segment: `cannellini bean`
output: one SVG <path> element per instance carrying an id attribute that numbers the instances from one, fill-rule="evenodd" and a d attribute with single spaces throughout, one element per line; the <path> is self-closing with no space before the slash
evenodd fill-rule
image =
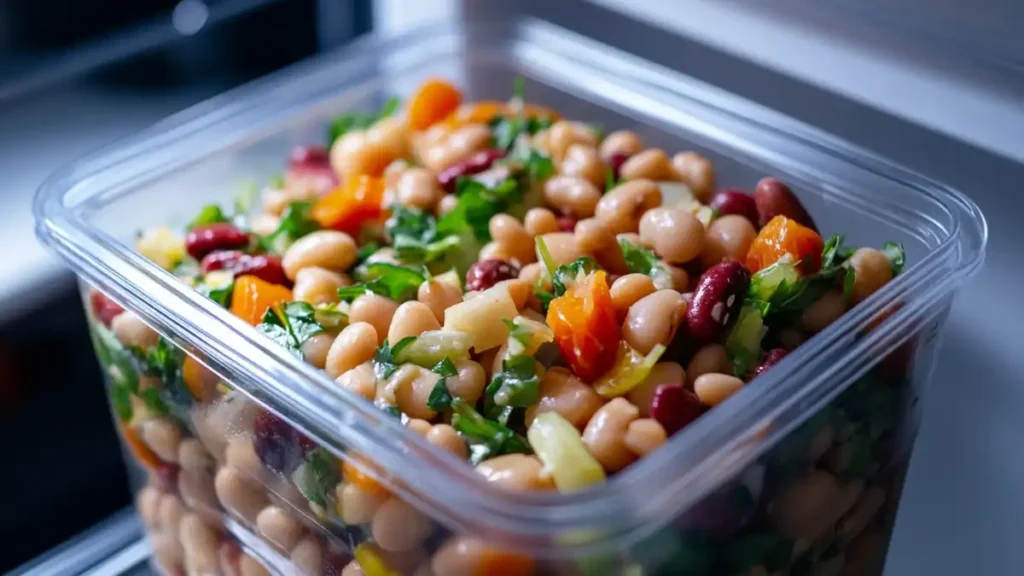
<path id="1" fill-rule="evenodd" d="M 663 289 L 648 295 L 637 301 L 628 309 L 622 328 L 622 337 L 629 345 L 642 354 L 648 354 L 658 343 L 667 346 L 671 341 L 684 317 L 686 309 L 686 303 L 677 291 L 669 289 Z"/>
<path id="2" fill-rule="evenodd" d="M 297 272 L 293 289 L 293 296 L 295 300 L 307 302 L 314 305 L 339 302 L 338 289 L 352 284 L 351 279 L 345 274 L 314 266 L 302 268 Z"/>
<path id="3" fill-rule="evenodd" d="M 405 414 L 412 418 L 420 418 L 431 421 L 436 415 L 436 411 L 426 406 L 429 396 L 435 386 L 440 379 L 439 375 L 421 367 L 410 364 L 405 364 L 391 376 L 386 387 L 394 391 L 394 395 L 397 406 Z"/>
<path id="4" fill-rule="evenodd" d="M 607 161 L 615 156 L 628 157 L 635 155 L 643 150 L 643 143 L 634 131 L 623 130 L 619 130 L 610 133 L 604 138 L 600 145 L 600 156 Z"/>
<path id="5" fill-rule="evenodd" d="M 483 475 L 487 481 L 512 490 L 550 490 L 555 488 L 552 477 L 545 472 L 543 463 L 534 456 L 519 454 L 506 454 L 483 461 L 475 468 L 476 472 Z"/>
<path id="6" fill-rule="evenodd" d="M 602 197 L 599 189 L 589 181 L 581 178 L 563 175 L 548 179 L 544 185 L 544 196 L 546 203 L 560 213 L 576 218 L 587 218 L 593 216 Z"/>
<path id="7" fill-rule="evenodd" d="M 644 242 L 653 246 L 654 252 L 669 263 L 682 264 L 695 259 L 705 247 L 706 233 L 704 226 L 695 216 L 685 209 L 677 207 L 658 207 L 644 213 L 639 224 L 640 235 Z"/>
<path id="8" fill-rule="evenodd" d="M 468 448 L 465 443 L 454 428 L 446 424 L 434 424 L 426 435 L 426 439 L 432 444 L 450 452 L 459 458 L 464 459 L 468 458 Z"/>
<path id="9" fill-rule="evenodd" d="M 553 260 L 556 265 L 568 264 L 574 260 L 585 255 L 578 245 L 574 236 L 572 233 L 558 232 L 542 235 L 543 240 L 549 251 Z"/>
<path id="10" fill-rule="evenodd" d="M 800 319 L 800 327 L 809 332 L 814 333 L 822 331 L 846 312 L 846 299 L 840 291 L 830 290 L 806 309 Z"/>
<path id="11" fill-rule="evenodd" d="M 667 441 L 667 433 L 658 421 L 648 418 L 640 418 L 629 423 L 623 442 L 636 456 L 644 456 L 654 451 Z"/>
<path id="12" fill-rule="evenodd" d="M 594 146 L 598 145 L 598 137 L 593 128 L 584 123 L 565 120 L 558 120 L 548 130 L 547 140 L 546 144 L 552 158 L 559 165 L 572 145 L 579 144 Z"/>
<path id="13" fill-rule="evenodd" d="M 893 278 L 892 267 L 884 253 L 872 248 L 859 248 L 850 258 L 846 265 L 854 269 L 855 275 L 852 293 L 853 302 L 858 303 L 867 298 L 887 283 Z"/>
<path id="14" fill-rule="evenodd" d="M 718 344 L 709 344 L 702 347 L 696 352 L 687 366 L 685 372 L 687 376 L 689 385 L 692 388 L 697 378 L 704 374 L 713 373 L 726 373 L 730 371 L 731 367 L 724 347 Z"/>
<path id="15" fill-rule="evenodd" d="M 656 290 L 652 279 L 646 274 L 633 273 L 622 276 L 615 280 L 610 287 L 611 297 L 617 316 L 620 320 L 624 319 L 629 308 L 642 298 L 655 292 Z"/>
<path id="16" fill-rule="evenodd" d="M 159 520 L 159 510 L 162 494 L 159 490 L 151 486 L 146 486 L 136 495 L 136 507 L 140 517 L 146 527 L 151 529 L 156 526 Z"/>
<path id="17" fill-rule="evenodd" d="M 525 422 L 528 427 L 537 415 L 547 412 L 556 412 L 579 429 L 583 429 L 605 401 L 589 386 L 565 368 L 554 367 L 543 375 L 539 391 L 539 398 L 536 404 L 526 407 Z"/>
<path id="18" fill-rule="evenodd" d="M 410 168 L 405 170 L 397 180 L 395 187 L 396 198 L 400 204 L 409 207 L 417 208 L 426 212 L 431 212 L 444 195 L 444 190 L 440 187 L 434 174 L 423 168 Z"/>
<path id="19" fill-rule="evenodd" d="M 159 334 L 143 322 L 139 316 L 130 310 L 126 310 L 112 319 L 111 324 L 111 329 L 114 335 L 121 344 L 127 347 L 137 346 L 143 348 L 148 348 L 157 344 L 159 340 Z"/>
<path id="20" fill-rule="evenodd" d="M 540 235 L 553 232 L 557 232 L 559 230 L 556 217 L 554 213 L 546 208 L 533 208 L 526 213 L 523 223 L 525 229 L 527 233 L 534 237 Z"/>
<path id="21" fill-rule="evenodd" d="M 218 499 L 223 507 L 241 518 L 250 524 L 254 524 L 257 516 L 267 503 L 265 493 L 245 479 L 241 473 L 232 468 L 224 467 L 219 470 L 215 478 L 215 488 Z"/>
<path id="22" fill-rule="evenodd" d="M 303 576 L 322 576 L 323 572 L 323 562 L 324 550 L 320 540 L 312 536 L 307 536 L 298 543 L 293 549 L 289 558 L 296 571 Z"/>
<path id="23" fill-rule="evenodd" d="M 653 366 L 650 373 L 644 382 L 630 390 L 625 397 L 638 408 L 641 417 L 648 417 L 655 390 L 660 385 L 670 385 L 685 386 L 687 381 L 685 371 L 680 364 L 673 362 L 659 362 Z"/>
<path id="24" fill-rule="evenodd" d="M 721 262 L 732 260 L 744 262 L 748 251 L 757 234 L 753 224 L 745 217 L 733 214 L 727 214 L 714 220 L 707 229 L 703 250 L 700 255 L 699 261 L 704 268 L 709 268 Z"/>
<path id="25" fill-rule="evenodd" d="M 337 378 L 336 382 L 349 391 L 371 402 L 375 399 L 376 393 L 376 381 L 371 362 L 367 361 L 347 371 Z"/>
<path id="26" fill-rule="evenodd" d="M 716 406 L 738 391 L 743 387 L 743 380 L 730 374 L 718 373 L 707 373 L 696 378 L 694 382 L 694 391 L 702 403 L 711 406 Z"/>
<path id="27" fill-rule="evenodd" d="M 396 343 L 407 337 L 417 337 L 424 332 L 432 330 L 439 330 L 441 326 L 430 307 L 418 301 L 410 301 L 402 304 L 395 310 L 387 336 L 389 342 Z"/>
<path id="28" fill-rule="evenodd" d="M 644 179 L 638 179 L 622 183 L 601 197 L 596 206 L 593 215 L 604 223 L 613 234 L 618 234 L 634 232 L 638 230 L 642 216 L 649 210 L 661 205 L 662 199 L 660 188 L 652 181 Z"/>
<path id="29" fill-rule="evenodd" d="M 296 240 L 285 252 L 282 258 L 282 265 L 287 277 L 291 280 L 295 281 L 300 270 L 310 267 L 317 267 L 338 272 L 345 272 L 355 261 L 358 250 L 354 241 L 347 233 L 331 230 L 319 230 Z"/>
<path id="30" fill-rule="evenodd" d="M 329 376 L 336 379 L 344 373 L 373 358 L 378 344 L 377 332 L 372 325 L 365 322 L 354 322 L 342 330 L 334 341 L 328 353 L 325 369 Z"/>
<path id="31" fill-rule="evenodd" d="M 430 519 L 411 506 L 396 498 L 392 498 L 380 506 L 374 515 L 371 525 L 371 531 L 375 542 L 383 549 L 389 551 L 407 551 L 419 546 L 433 530 L 433 524 Z"/>
<path id="32" fill-rule="evenodd" d="M 219 566 L 217 550 L 218 544 L 218 536 L 216 530 L 206 523 L 196 514 L 189 513 L 183 516 L 179 525 L 178 536 L 184 550 L 186 571 L 191 574 L 212 574 L 217 573 Z"/>
<path id="33" fill-rule="evenodd" d="M 281 550 L 288 552 L 295 546 L 302 536 L 303 530 L 299 522 L 281 507 L 271 505 L 260 511 L 256 519 L 256 526 L 260 533 L 270 542 Z"/>
<path id="34" fill-rule="evenodd" d="M 341 505 L 341 517 L 346 524 L 355 525 L 365 524 L 371 521 L 380 506 L 390 498 L 388 494 L 378 491 L 366 490 L 355 484 L 345 482 L 337 485 L 336 495 Z"/>
<path id="35" fill-rule="evenodd" d="M 619 170 L 620 178 L 626 180 L 647 179 L 657 181 L 672 180 L 676 179 L 672 166 L 664 150 L 657 148 L 651 148 L 633 155 L 622 164 Z"/>
<path id="36" fill-rule="evenodd" d="M 445 310 L 450 307 L 463 301 L 462 291 L 458 288 L 432 277 L 431 279 L 421 284 L 418 289 L 417 300 L 427 305 L 432 312 L 436 320 L 440 323 L 444 322 L 445 314 Z"/>
<path id="37" fill-rule="evenodd" d="M 349 323 L 366 323 L 372 326 L 378 339 L 376 345 L 380 345 L 387 336 L 396 311 L 399 304 L 393 300 L 377 294 L 368 293 L 358 297 L 353 301 L 349 310 Z"/>
<path id="38" fill-rule="evenodd" d="M 141 440 L 162 460 L 176 463 L 178 459 L 178 451 L 182 436 L 180 428 L 171 419 L 162 417 L 148 420 L 141 424 Z"/>
<path id="39" fill-rule="evenodd" d="M 607 168 L 599 155 L 595 147 L 583 144 L 573 144 L 568 149 L 559 167 L 561 175 L 581 178 L 588 181 L 596 187 L 601 188 L 605 181 Z"/>
<path id="40" fill-rule="evenodd" d="M 715 175 L 714 168 L 711 162 L 701 155 L 695 152 L 682 152 L 675 155 L 672 159 L 672 167 L 680 180 L 690 188 L 696 199 L 704 203 L 709 200 L 715 189 Z"/>
<path id="41" fill-rule="evenodd" d="M 607 472 L 615 472 L 628 466 L 637 456 L 625 445 L 625 437 L 629 424 L 638 418 L 639 410 L 624 398 L 619 397 L 611 400 L 597 411 L 588 423 L 582 434 L 582 438 L 589 451 Z"/>

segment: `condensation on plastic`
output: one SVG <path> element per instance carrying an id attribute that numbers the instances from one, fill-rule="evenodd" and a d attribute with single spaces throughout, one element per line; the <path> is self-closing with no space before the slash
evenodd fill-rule
<path id="1" fill-rule="evenodd" d="M 439 27 L 391 39 L 369 39 L 208 101 L 59 171 L 42 186 L 35 203 L 38 234 L 88 283 L 101 289 L 182 348 L 201 353 L 206 366 L 343 459 L 349 451 L 371 455 L 391 490 L 452 531 L 475 534 L 541 558 L 575 558 L 624 548 L 670 523 L 752 464 L 884 357 L 912 337 L 936 338 L 955 288 L 982 264 L 987 231 L 979 209 L 962 194 L 798 123 L 674 72 L 539 20 L 518 20 L 451 28 Z M 527 77 L 528 98 L 577 118 L 637 130 L 650 145 L 703 151 L 715 162 L 720 185 L 749 188 L 767 173 L 791 183 L 823 230 L 844 230 L 853 245 L 900 241 L 907 247 L 907 271 L 662 448 L 595 489 L 575 494 L 508 493 L 488 485 L 470 467 L 435 448 L 369 404 L 348 394 L 326 377 L 133 251 L 129 243 L 135 230 L 159 223 L 183 223 L 201 204 L 231 200 L 240 179 L 263 181 L 280 169 L 291 145 L 320 141 L 329 117 L 347 109 L 373 109 L 396 89 L 401 97 L 428 76 L 461 78 L 468 99 L 505 99 L 516 75 Z M 926 381 L 933 342 L 915 360 L 915 380 Z"/>

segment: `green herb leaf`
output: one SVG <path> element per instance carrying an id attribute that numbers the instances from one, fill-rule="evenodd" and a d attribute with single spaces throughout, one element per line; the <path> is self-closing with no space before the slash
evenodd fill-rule
<path id="1" fill-rule="evenodd" d="M 843 296 L 848 301 L 852 300 L 853 290 L 856 279 L 856 271 L 852 266 L 846 268 L 843 279 Z"/>
<path id="2" fill-rule="evenodd" d="M 212 300 L 224 308 L 229 308 L 234 287 L 233 281 L 221 287 L 213 287 L 201 281 L 195 288 L 196 291 Z"/>
<path id="3" fill-rule="evenodd" d="M 323 448 L 318 447 L 307 454 L 302 462 L 292 475 L 293 484 L 307 500 L 316 504 L 322 508 L 327 508 L 334 499 L 335 487 L 341 479 L 338 465 L 332 454 Z"/>
<path id="4" fill-rule="evenodd" d="M 402 102 L 398 97 L 392 97 L 387 100 L 378 113 L 374 114 L 358 113 L 358 112 L 343 114 L 335 117 L 330 124 L 328 134 L 330 145 L 350 131 L 360 129 L 365 129 L 370 127 L 380 119 L 393 115 L 397 110 Z"/>
<path id="5" fill-rule="evenodd" d="M 292 202 L 288 206 L 282 216 L 279 224 L 275 231 L 259 240 L 264 248 L 271 252 L 282 253 L 296 240 L 302 237 L 320 229 L 319 223 L 311 217 L 313 202 Z"/>
<path id="6" fill-rule="evenodd" d="M 211 204 L 204 207 L 196 217 L 187 225 L 186 229 L 190 231 L 198 227 L 217 223 L 230 222 L 229 218 L 224 214 L 220 206 L 216 204 Z"/>
<path id="7" fill-rule="evenodd" d="M 450 359 L 446 357 L 431 369 L 431 371 L 441 376 L 428 397 L 427 406 L 435 411 L 439 411 L 448 408 L 451 404 L 453 398 L 447 387 L 446 381 L 450 377 L 457 377 L 458 373 L 456 368 Z"/>
<path id="8" fill-rule="evenodd" d="M 673 288 L 674 283 L 670 274 L 661 262 L 651 250 L 625 239 L 620 239 L 619 244 L 629 272 L 648 275 L 653 281 L 657 289 Z"/>
<path id="9" fill-rule="evenodd" d="M 453 414 L 451 424 L 464 440 L 469 444 L 471 456 L 470 460 L 475 465 L 490 457 L 503 454 L 516 453 L 529 454 L 533 452 L 526 439 L 503 424 L 486 419 L 460 398 L 454 398 L 451 403 Z"/>
<path id="10" fill-rule="evenodd" d="M 284 175 L 281 173 L 277 173 L 270 176 L 269 181 L 269 186 L 275 189 L 279 190 L 283 190 L 286 184 Z"/>
<path id="11" fill-rule="evenodd" d="M 384 381 L 391 377 L 399 368 L 399 364 L 395 357 L 406 347 L 415 341 L 416 337 L 411 336 L 402 339 L 392 347 L 386 339 L 376 351 L 373 361 L 373 368 L 375 376 L 378 381 Z"/>
<path id="12" fill-rule="evenodd" d="M 348 324 L 348 315 L 337 308 L 339 306 L 335 303 L 323 304 L 315 306 L 314 311 L 315 321 L 326 330 L 334 330 L 342 327 Z"/>
<path id="13" fill-rule="evenodd" d="M 764 333 L 761 306 L 745 302 L 739 313 L 739 317 L 730 330 L 725 343 L 726 352 L 735 376 L 743 378 L 757 365 L 761 348 L 761 343 Z"/>
<path id="14" fill-rule="evenodd" d="M 501 371 L 495 374 L 486 389 L 486 393 L 499 407 L 526 407 L 536 402 L 539 396 L 539 390 L 540 380 L 536 371 L 536 360 L 530 355 L 515 355 L 503 361 Z"/>
<path id="15" fill-rule="evenodd" d="M 892 268 L 893 277 L 900 274 L 905 265 L 905 251 L 902 244 L 893 242 L 886 242 L 883 247 L 882 251 L 889 261 Z"/>
<path id="16" fill-rule="evenodd" d="M 523 160 L 526 174 L 529 179 L 533 182 L 538 182 L 546 179 L 552 175 L 555 171 L 554 163 L 551 158 L 535 151 L 531 150 L 528 156 Z"/>
<path id="17" fill-rule="evenodd" d="M 342 301 L 348 302 L 366 293 L 375 293 L 389 298 L 399 302 L 403 302 L 414 298 L 420 285 L 429 278 L 429 271 L 422 267 L 416 268 L 381 262 L 376 262 L 357 268 L 356 275 L 362 282 L 353 286 L 346 287 L 339 289 L 338 294 Z"/>
<path id="18" fill-rule="evenodd" d="M 110 399 L 115 411 L 122 422 L 127 422 L 131 420 L 133 416 L 133 407 L 131 401 L 131 392 L 126 386 L 120 385 L 115 382 L 110 386 Z"/>
<path id="19" fill-rule="evenodd" d="M 169 411 L 167 406 L 164 402 L 159 389 L 154 387 L 150 387 L 142 390 L 140 396 L 149 410 L 157 414 L 163 415 L 167 415 Z"/>
<path id="20" fill-rule="evenodd" d="M 371 241 L 363 244 L 357 252 L 356 264 L 361 264 L 367 260 L 371 256 L 381 249 L 381 245 L 379 243 Z"/>
<path id="21" fill-rule="evenodd" d="M 532 135 L 550 127 L 554 122 L 549 118 L 527 118 L 519 116 L 515 117 L 507 117 L 503 115 L 498 115 L 489 120 L 495 147 L 502 150 L 509 151 L 513 150 L 520 135 Z"/>
<path id="22" fill-rule="evenodd" d="M 822 253 L 821 268 L 826 270 L 834 268 L 839 263 L 837 261 L 843 241 L 843 236 L 837 233 L 829 238 L 824 245 Z"/>
<path id="23" fill-rule="evenodd" d="M 374 402 L 374 405 L 382 411 L 389 415 L 402 420 L 403 415 L 400 409 L 395 405 L 389 403 L 381 399 L 379 399 Z"/>
<path id="24" fill-rule="evenodd" d="M 276 342 L 284 347 L 298 357 L 303 358 L 301 347 L 311 337 L 325 330 L 316 320 L 315 312 L 312 306 L 305 302 L 290 302 L 282 305 L 276 305 L 268 309 L 257 328 Z"/>

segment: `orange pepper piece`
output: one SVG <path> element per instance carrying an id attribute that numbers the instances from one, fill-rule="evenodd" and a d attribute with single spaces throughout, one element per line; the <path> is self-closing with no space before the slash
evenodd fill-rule
<path id="1" fill-rule="evenodd" d="M 605 272 L 598 270 L 578 281 L 561 296 L 551 301 L 546 319 L 554 334 L 555 342 L 575 373 L 586 382 L 591 382 L 610 368 L 615 363 L 620 337 L 620 325 L 617 321 Z"/>
<path id="2" fill-rule="evenodd" d="M 480 552 L 477 574 L 481 576 L 532 576 L 536 571 L 535 561 L 528 556 L 511 552 L 488 547 L 483 547 Z"/>
<path id="3" fill-rule="evenodd" d="M 389 490 L 372 477 L 365 473 L 354 463 L 348 460 L 341 460 L 341 471 L 344 479 L 356 486 L 368 492 L 384 495 L 390 494 Z M 360 460 L 360 464 L 364 466 L 370 466 L 370 464 L 364 460 Z"/>
<path id="4" fill-rule="evenodd" d="M 363 224 L 380 218 L 384 213 L 382 205 L 385 189 L 384 179 L 365 175 L 361 175 L 347 179 L 344 185 L 319 199 L 311 209 L 311 217 L 324 227 L 345 232 L 357 237 Z"/>
<path id="5" fill-rule="evenodd" d="M 202 402 L 208 400 L 215 386 L 219 379 L 215 374 L 204 366 L 192 356 L 186 355 L 182 368 L 182 377 L 185 385 L 194 399 L 198 400 Z"/>
<path id="6" fill-rule="evenodd" d="M 251 275 L 244 275 L 236 278 L 232 295 L 231 312 L 254 326 L 260 324 L 267 310 L 274 305 L 291 301 L 293 297 L 291 290 L 284 286 L 270 283 Z"/>
<path id="7" fill-rule="evenodd" d="M 772 264 L 787 255 L 795 262 L 800 262 L 800 269 L 807 274 L 813 274 L 821 268 L 821 258 L 824 242 L 821 236 L 812 229 L 782 215 L 778 215 L 768 222 L 761 230 L 752 243 L 746 257 L 746 266 L 752 274 Z"/>
<path id="8" fill-rule="evenodd" d="M 477 123 L 487 123 L 496 116 L 502 116 L 509 117 L 518 114 L 508 102 L 496 101 L 480 101 L 472 104 L 463 106 L 456 110 L 444 120 L 445 124 L 453 129 L 466 124 Z M 540 105 L 524 104 L 522 114 L 529 118 L 549 118 L 553 121 L 559 120 L 559 115 L 552 109 Z"/>
<path id="9" fill-rule="evenodd" d="M 456 87 L 442 80 L 432 79 L 426 81 L 411 98 L 408 105 L 408 127 L 413 130 L 423 130 L 443 119 L 457 109 L 462 100 L 462 94 Z"/>
<path id="10" fill-rule="evenodd" d="M 121 424 L 119 427 L 125 443 L 133 457 L 140 464 L 150 470 L 154 470 L 164 463 L 150 448 L 143 443 L 137 432 L 133 429 Z"/>

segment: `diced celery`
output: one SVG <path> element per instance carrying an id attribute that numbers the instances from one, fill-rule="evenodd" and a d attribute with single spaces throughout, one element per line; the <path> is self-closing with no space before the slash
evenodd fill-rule
<path id="1" fill-rule="evenodd" d="M 753 298 L 767 303 L 782 285 L 792 285 L 799 281 L 801 276 L 795 265 L 787 260 L 779 260 L 779 261 L 759 271 L 752 276 L 748 294 Z"/>
<path id="2" fill-rule="evenodd" d="M 680 182 L 672 181 L 660 181 L 656 183 L 661 192 L 663 200 L 663 204 L 668 205 L 676 203 L 682 205 L 686 205 L 695 200 L 692 190 L 686 185 Z"/>
<path id="3" fill-rule="evenodd" d="M 509 323 L 510 333 L 506 355 L 510 356 L 521 355 L 534 355 L 542 345 L 554 341 L 553 331 L 545 324 L 523 316 L 518 316 Z"/>
<path id="4" fill-rule="evenodd" d="M 578 490 L 594 484 L 604 482 L 606 477 L 603 468 L 589 452 L 583 442 L 578 430 L 562 416 L 555 412 L 546 412 L 535 417 L 527 433 L 528 439 L 538 458 L 544 463 L 545 467 L 550 473 L 558 490 L 564 492 Z"/>
<path id="5" fill-rule="evenodd" d="M 728 335 L 725 345 L 726 351 L 735 375 L 742 378 L 754 367 L 758 360 L 760 352 L 760 344 L 765 332 L 759 306 L 751 304 L 745 304 L 741 309 L 739 317 Z"/>
<path id="6" fill-rule="evenodd" d="M 665 351 L 665 346 L 658 344 L 645 357 L 625 343 L 621 341 L 616 362 L 611 369 L 594 383 L 594 390 L 603 397 L 610 398 L 624 395 L 644 381 L 655 364 Z"/>
<path id="7" fill-rule="evenodd" d="M 431 368 L 446 357 L 454 361 L 469 357 L 469 351 L 473 344 L 473 335 L 467 332 L 458 330 L 441 329 L 424 332 L 413 342 L 406 346 L 397 354 L 395 361 L 399 364 L 410 362 L 425 368 Z"/>
<path id="8" fill-rule="evenodd" d="M 452 306 L 446 309 L 444 326 L 446 330 L 461 330 L 472 334 L 472 345 L 478 353 L 500 346 L 506 342 L 509 330 L 502 320 L 511 320 L 519 314 L 506 285 L 499 284 L 480 293 L 473 298 Z"/>

